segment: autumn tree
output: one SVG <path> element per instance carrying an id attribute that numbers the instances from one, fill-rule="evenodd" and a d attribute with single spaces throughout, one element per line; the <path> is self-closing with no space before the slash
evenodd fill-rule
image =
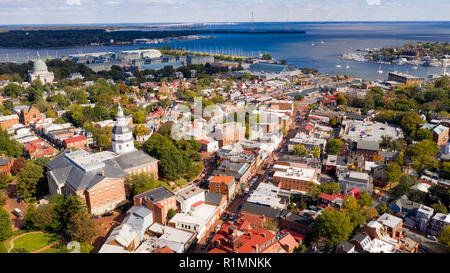
<path id="1" fill-rule="evenodd" d="M 99 234 L 99 230 L 88 213 L 83 211 L 80 211 L 72 216 L 69 220 L 68 225 L 67 223 L 66 233 L 71 240 L 76 241 L 82 243 L 92 243 L 93 239 Z"/>
<path id="2" fill-rule="evenodd" d="M 314 227 L 313 228 L 313 234 L 316 239 L 321 238 L 326 238 L 327 242 L 327 246 L 330 248 L 334 248 L 340 243 L 347 240 L 349 236 L 353 229 L 350 219 L 346 213 L 336 210 L 323 210 L 321 214 L 316 218 Z"/>

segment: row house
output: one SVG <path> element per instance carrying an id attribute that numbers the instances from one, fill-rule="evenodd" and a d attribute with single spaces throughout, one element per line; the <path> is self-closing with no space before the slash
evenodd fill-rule
<path id="1" fill-rule="evenodd" d="M 12 133 L 11 128 L 15 125 L 19 124 L 19 116 L 16 114 L 11 114 L 13 115 L 1 116 L 0 117 L 0 126 L 4 131 L 5 129 L 8 133 Z"/>
<path id="2" fill-rule="evenodd" d="M 70 137 L 63 140 L 62 143 L 63 147 L 66 149 L 84 149 L 88 148 L 88 141 L 85 135 L 80 135 L 78 136 Z"/>

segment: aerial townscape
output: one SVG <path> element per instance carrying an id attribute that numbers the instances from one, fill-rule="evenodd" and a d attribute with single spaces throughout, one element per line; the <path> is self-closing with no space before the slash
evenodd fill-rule
<path id="1" fill-rule="evenodd" d="M 231 24 L 217 31 L 214 24 L 154 26 L 149 29 L 164 28 L 164 33 L 138 34 L 157 30 L 136 30 L 139 26 L 102 27 L 82 30 L 83 37 L 68 46 L 89 46 L 89 50 L 76 49 L 49 57 L 48 48 L 57 47 L 82 28 L 4 29 L 0 37 L 0 253 L 331 253 L 449 253 L 450 246 L 450 77 L 446 70 L 450 52 L 448 41 L 420 41 L 379 48 L 358 49 L 355 54 L 343 49 L 330 63 L 347 62 L 346 67 L 331 65 L 336 73 L 324 72 L 310 63 L 303 65 L 265 50 L 223 49 L 216 46 L 190 46 L 185 43 L 206 43 L 237 35 L 258 39 L 268 36 L 304 39 L 309 31 L 268 29 L 254 34 L 254 18 L 235 34 Z M 376 62 L 391 67 L 383 72 L 375 63 L 371 68 L 378 78 L 353 76 L 351 67 L 360 62 Z M 11 47 L 21 47 L 28 49 L 26 59 L 12 61 Z M 316 51 L 332 42 L 319 40 L 307 45 Z M 415 72 L 418 65 L 435 68 L 420 75 Z M 56 36 L 61 31 L 59 38 L 42 41 L 40 35 Z M 123 40 L 107 42 L 111 34 L 122 30 L 115 37 Z M 396 69 L 396 65 L 409 66 L 411 71 Z M 19 35 L 35 31 L 28 40 Z"/>

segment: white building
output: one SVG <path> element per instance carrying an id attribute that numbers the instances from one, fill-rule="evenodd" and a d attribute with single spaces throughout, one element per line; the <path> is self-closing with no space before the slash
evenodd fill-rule
<path id="1" fill-rule="evenodd" d="M 129 152 L 135 150 L 134 144 L 134 140 L 132 132 L 126 121 L 122 108 L 119 105 L 118 109 L 117 122 L 113 129 L 112 134 L 112 151 L 121 154 Z"/>
<path id="2" fill-rule="evenodd" d="M 436 213 L 434 217 L 431 220 L 430 229 L 431 227 L 431 233 L 436 236 L 440 234 L 445 227 L 450 225 L 450 214 L 444 215 L 446 214 L 440 213 Z"/>
<path id="3" fill-rule="evenodd" d="M 260 183 L 256 189 L 250 195 L 247 200 L 247 202 L 249 202 L 257 204 L 269 206 L 269 207 L 277 209 L 284 209 L 286 206 L 286 204 L 282 202 L 281 198 L 278 196 L 279 188 L 276 186 L 270 183 Z"/>
<path id="4" fill-rule="evenodd" d="M 30 83 L 37 79 L 41 81 L 45 84 L 46 83 L 52 83 L 54 79 L 54 74 L 53 72 L 49 72 L 45 63 L 45 62 L 40 59 L 40 56 L 38 52 L 37 54 L 37 59 L 34 63 L 33 69 L 29 71 L 28 72 L 28 78 Z"/>

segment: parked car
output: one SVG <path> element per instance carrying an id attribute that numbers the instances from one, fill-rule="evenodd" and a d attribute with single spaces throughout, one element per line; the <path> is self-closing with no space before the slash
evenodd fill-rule
<path id="1" fill-rule="evenodd" d="M 437 239 L 435 236 L 431 235 L 427 235 L 426 238 L 431 240 L 436 241 Z"/>
<path id="2" fill-rule="evenodd" d="M 242 204 L 239 204 L 237 208 L 237 210 L 241 210 L 242 206 Z"/>
<path id="3" fill-rule="evenodd" d="M 13 211 L 14 214 L 18 217 L 23 217 L 23 213 L 19 208 L 15 208 Z"/>
<path id="4" fill-rule="evenodd" d="M 112 216 L 115 214 L 112 212 L 107 212 L 103 214 L 103 217 L 107 217 Z"/>
<path id="5" fill-rule="evenodd" d="M 101 217 L 98 215 L 92 215 L 93 220 L 94 219 L 97 219 Z"/>

